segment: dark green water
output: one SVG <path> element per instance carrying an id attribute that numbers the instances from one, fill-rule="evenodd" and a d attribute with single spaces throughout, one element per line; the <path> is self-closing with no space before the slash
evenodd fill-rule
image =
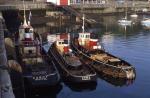
<path id="1" fill-rule="evenodd" d="M 126 27 L 126 29 L 123 27 L 118 25 L 117 23 L 117 19 L 118 19 L 122 16 L 107 16 L 105 17 L 101 17 L 96 21 L 104 23 L 103 24 L 103 25 L 98 24 L 89 28 L 88 29 L 87 31 L 98 33 L 103 44 L 104 44 L 105 50 L 116 56 L 120 57 L 133 65 L 136 69 L 136 79 L 133 81 L 127 81 L 115 80 L 108 78 L 99 77 L 97 83 L 98 84 L 77 85 L 69 85 L 65 83 L 61 82 L 61 84 L 57 87 L 53 87 L 55 88 L 54 90 L 50 90 L 42 89 L 42 91 L 47 93 L 45 93 L 40 95 L 38 93 L 32 96 L 31 98 L 37 97 L 35 98 L 138 98 L 150 98 L 150 92 L 149 94 L 150 86 L 150 30 L 146 29 L 139 23 L 139 19 L 134 21 L 137 21 L 134 25 Z M 45 28 L 39 26 L 37 30 L 37 31 L 44 32 L 44 31 L 49 32 L 49 27 Z M 30 98 L 30 97 L 26 95 L 26 98 Z"/>

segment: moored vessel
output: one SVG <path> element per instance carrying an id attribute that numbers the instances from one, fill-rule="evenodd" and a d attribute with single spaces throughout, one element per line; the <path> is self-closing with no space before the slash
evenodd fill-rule
<path id="1" fill-rule="evenodd" d="M 72 42 L 72 46 L 73 50 L 74 50 L 81 56 L 83 56 L 80 58 L 84 61 L 89 63 L 87 64 L 90 65 L 99 73 L 102 73 L 113 77 L 115 78 L 119 78 L 134 79 L 135 77 L 135 69 L 132 65 L 118 57 L 115 56 L 107 52 L 103 49 L 101 44 L 99 42 L 97 38 L 95 38 L 95 34 L 92 38 L 92 33 L 82 32 L 84 33 L 79 33 L 79 35 L 78 37 L 73 39 Z"/>
<path id="2" fill-rule="evenodd" d="M 119 25 L 126 26 L 131 26 L 132 24 L 132 20 L 128 20 L 127 10 L 128 12 L 127 7 L 127 2 L 125 2 L 126 7 L 125 8 L 125 17 L 119 20 L 118 21 Z M 135 16 L 135 15 L 134 14 L 134 16 Z"/>
<path id="3" fill-rule="evenodd" d="M 141 22 L 142 25 L 146 27 L 150 27 L 150 18 L 144 18 Z"/>
<path id="4" fill-rule="evenodd" d="M 92 82 L 97 80 L 96 72 L 90 67 L 82 61 L 81 61 L 79 57 L 75 55 L 75 54 L 70 47 L 69 43 L 70 41 L 70 35 L 66 33 L 62 33 L 64 34 L 48 35 L 48 43 L 51 44 L 49 51 L 48 49 L 48 54 L 52 56 L 55 61 L 59 65 L 58 67 L 62 76 L 65 81 L 74 82 L 74 83 L 87 82 Z"/>
<path id="5" fill-rule="evenodd" d="M 30 24 L 30 20 L 27 25 L 25 14 L 24 12 L 24 23 L 19 27 L 19 31 L 15 36 L 15 42 L 14 40 L 15 45 L 16 57 L 18 62 L 21 66 L 22 70 L 22 75 L 24 83 L 27 84 L 34 86 L 52 86 L 58 84 L 60 80 L 60 77 L 58 72 L 56 68 L 54 63 L 53 62 L 45 53 L 41 46 L 42 44 L 41 38 L 39 34 L 35 32 L 34 31 L 34 30 Z"/>
<path id="6" fill-rule="evenodd" d="M 71 41 L 71 46 L 74 51 L 79 55 L 78 57 L 88 65 L 92 66 L 97 72 L 98 73 L 102 73 L 110 76 L 116 78 L 122 78 L 131 79 L 135 79 L 135 69 L 132 65 L 125 61 L 120 58 L 116 57 L 105 51 L 97 37 L 99 36 L 92 33 L 86 32 L 85 31 L 85 25 L 84 27 L 85 22 L 85 18 L 84 13 L 82 18 L 83 20 L 82 31 L 80 34 L 79 32 L 77 37 L 73 36 L 72 40 Z M 126 16 L 124 21 L 126 25 L 127 16 L 127 12 L 126 10 Z M 131 21 L 129 21 L 129 24 L 131 24 Z M 128 26 L 128 23 L 127 24 Z"/>

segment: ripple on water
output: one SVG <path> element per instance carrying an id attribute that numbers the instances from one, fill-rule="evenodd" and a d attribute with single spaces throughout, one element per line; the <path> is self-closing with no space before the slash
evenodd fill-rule
<path id="1" fill-rule="evenodd" d="M 150 33 L 148 34 L 142 34 L 145 32 L 141 32 L 136 35 L 133 36 L 133 34 L 131 38 L 130 36 L 128 37 L 123 36 L 125 35 L 120 34 L 116 33 L 118 34 L 113 34 L 113 33 L 105 35 L 102 36 L 102 40 L 104 44 L 106 50 L 113 53 L 114 54 L 118 54 L 118 53 L 122 56 L 126 55 L 126 56 L 135 60 L 140 60 L 148 62 L 150 62 L 149 58 L 150 56 Z"/>

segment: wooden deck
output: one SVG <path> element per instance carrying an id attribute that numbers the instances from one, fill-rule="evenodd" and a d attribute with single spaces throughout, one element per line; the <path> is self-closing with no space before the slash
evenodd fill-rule
<path id="1" fill-rule="evenodd" d="M 65 59 L 68 64 L 72 66 L 77 67 L 81 65 L 81 63 L 78 57 L 74 56 L 65 56 Z"/>

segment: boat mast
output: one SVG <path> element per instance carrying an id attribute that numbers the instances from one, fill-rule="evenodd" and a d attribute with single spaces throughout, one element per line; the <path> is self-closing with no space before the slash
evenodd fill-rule
<path id="1" fill-rule="evenodd" d="M 85 30 L 85 16 L 83 11 L 84 9 L 84 0 L 83 0 L 82 5 L 82 11 L 83 15 L 82 18 L 83 22 L 82 27 L 82 31 L 84 34 Z"/>
<path id="2" fill-rule="evenodd" d="M 135 0 L 133 0 L 133 8 L 135 15 L 136 13 L 135 2 Z"/>
<path id="3" fill-rule="evenodd" d="M 132 4 L 134 12 L 135 12 L 135 4 L 134 0 L 133 1 L 133 3 Z"/>
<path id="4" fill-rule="evenodd" d="M 23 26 L 27 26 L 26 16 L 25 9 L 25 5 L 24 0 L 23 0 L 23 4 L 24 12 L 24 21 Z"/>
<path id="5" fill-rule="evenodd" d="M 125 19 L 127 19 L 127 0 L 125 2 L 125 9 L 126 7 L 125 12 Z"/>

